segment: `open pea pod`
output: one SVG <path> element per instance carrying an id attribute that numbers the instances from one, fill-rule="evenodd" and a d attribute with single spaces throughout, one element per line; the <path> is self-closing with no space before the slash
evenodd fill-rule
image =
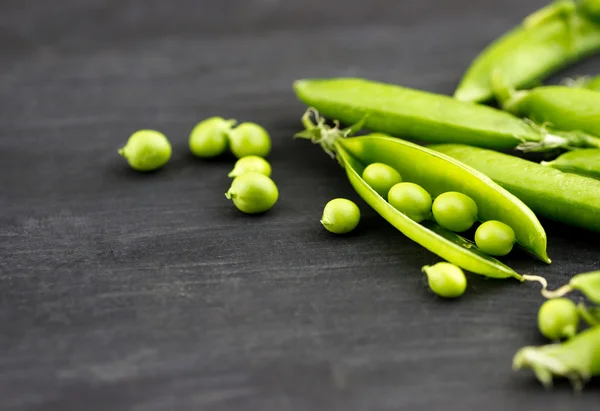
<path id="1" fill-rule="evenodd" d="M 434 197 L 448 191 L 458 191 L 471 197 L 478 205 L 478 216 L 482 221 L 493 220 L 502 221 L 514 229 L 518 243 L 545 262 L 550 262 L 546 250 L 546 236 L 543 227 L 530 209 L 518 199 L 481 173 L 447 156 L 412 143 L 380 134 L 373 134 L 368 136 L 350 138 L 337 140 L 338 145 L 361 163 L 366 165 L 376 162 L 382 162 L 395 168 L 402 176 L 404 181 L 412 182 L 421 186 Z M 357 172 L 362 174 L 362 168 Z"/>
<path id="2" fill-rule="evenodd" d="M 477 249 L 475 245 L 458 235 L 444 229 L 432 221 L 419 224 L 394 208 L 362 179 L 362 173 L 367 164 L 382 162 L 396 169 L 402 176 L 404 181 L 417 183 L 434 196 L 447 191 L 460 191 L 472 197 L 478 205 L 480 217 L 485 220 L 491 219 L 500 220 L 513 227 L 520 244 L 546 262 L 550 262 L 546 252 L 546 235 L 535 215 L 521 202 L 482 174 L 444 155 L 415 144 L 380 134 L 349 138 L 343 138 L 348 132 L 329 128 L 321 122 L 316 126 L 307 122 L 306 115 L 303 120 L 308 129 L 296 136 L 311 139 L 322 146 L 326 152 L 336 157 L 344 168 L 352 185 L 362 198 L 384 218 L 409 238 L 446 260 L 471 272 L 497 278 L 513 277 L 522 280 L 540 280 L 529 276 L 520 275 L 507 266 Z"/>

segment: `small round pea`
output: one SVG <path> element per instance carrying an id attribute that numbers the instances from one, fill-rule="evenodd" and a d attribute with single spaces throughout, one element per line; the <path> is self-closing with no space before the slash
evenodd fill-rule
<path id="1" fill-rule="evenodd" d="M 169 161 L 172 151 L 171 145 L 165 135 L 160 132 L 153 130 L 139 130 L 131 135 L 126 145 L 117 152 L 126 159 L 131 167 L 138 171 L 151 171 L 159 168 L 163 166 Z"/>
<path id="2" fill-rule="evenodd" d="M 360 211 L 357 205 L 353 202 L 347 199 L 341 198 L 337 198 L 328 202 L 324 208 L 323 214 L 321 220 L 322 225 L 329 231 L 336 234 L 345 234 L 355 229 L 359 222 L 360 218 Z"/>
<path id="3" fill-rule="evenodd" d="M 267 157 L 271 150 L 271 140 L 267 131 L 261 126 L 254 123 L 247 122 L 241 124 L 229 132 L 229 140 L 230 148 L 235 157 L 240 158 L 247 156 L 253 155 L 261 157 Z"/>
<path id="4" fill-rule="evenodd" d="M 437 197 L 434 201 L 432 207 L 432 211 L 434 218 L 439 225 L 454 232 L 463 232 L 471 228 L 477 218 L 478 209 L 475 201 L 463 193 L 457 192 L 445 192 Z"/>
<path id="5" fill-rule="evenodd" d="M 234 179 L 230 188 L 225 195 L 229 199 L 231 199 L 236 207 L 241 211 L 248 214 L 253 214 L 266 212 L 274 206 L 278 199 L 278 189 L 274 182 L 268 177 L 262 174 L 255 172 L 248 172 L 239 176 Z"/>
<path id="6" fill-rule="evenodd" d="M 228 139 L 227 135 L 236 122 L 235 120 L 226 120 L 221 117 L 212 117 L 198 123 L 191 131 L 189 139 L 189 147 L 193 155 L 202 158 L 210 158 L 218 156 L 224 153 L 228 146 Z"/>
<path id="7" fill-rule="evenodd" d="M 514 230 L 506 224 L 495 220 L 491 220 L 485 222 L 478 227 L 475 233 L 475 243 L 480 250 L 492 256 L 505 256 L 511 251 L 516 240 Z"/>
<path id="8" fill-rule="evenodd" d="M 413 183 L 405 182 L 394 185 L 389 191 L 388 196 L 388 202 L 395 208 L 416 222 L 420 222 L 426 219 L 430 215 L 432 204 L 432 199 L 428 192 L 418 185 Z"/>
<path id="9" fill-rule="evenodd" d="M 365 168 L 362 174 L 363 180 L 381 196 L 386 199 L 389 191 L 395 184 L 402 182 L 401 176 L 394 168 L 382 163 L 372 163 Z"/>
<path id="10" fill-rule="evenodd" d="M 431 290 L 438 295 L 445 298 L 457 298 L 465 293 L 467 283 L 465 275 L 461 268 L 450 263 L 445 262 L 441 262 L 431 266 L 424 266 L 422 269 L 428 277 L 428 283 Z"/>
<path id="11" fill-rule="evenodd" d="M 241 158 L 236 162 L 232 171 L 227 176 L 234 178 L 239 176 L 247 172 L 257 172 L 266 176 L 270 178 L 272 170 L 268 161 L 261 157 L 256 156 L 252 155 L 253 156 L 246 156 Z"/>
<path id="12" fill-rule="evenodd" d="M 556 340 L 573 337 L 577 332 L 579 324 L 579 316 L 577 307 L 575 303 L 569 299 L 565 298 L 556 298 L 544 302 L 540 308 L 538 314 L 538 327 L 542 335 L 551 340 Z"/>

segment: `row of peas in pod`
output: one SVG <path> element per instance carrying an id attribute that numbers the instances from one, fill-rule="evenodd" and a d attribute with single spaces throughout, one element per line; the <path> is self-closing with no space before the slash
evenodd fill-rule
<path id="1" fill-rule="evenodd" d="M 227 120 L 221 117 L 212 117 L 198 123 L 192 130 L 188 141 L 190 150 L 194 156 L 205 159 L 217 157 L 229 150 L 238 159 L 228 176 L 234 179 L 226 195 L 240 211 L 250 214 L 266 212 L 276 204 L 279 196 L 277 187 L 271 178 L 271 166 L 265 158 L 271 152 L 271 140 L 267 131 L 259 124 L 247 122 L 236 126 L 236 120 Z M 156 170 L 166 165 L 172 156 L 172 145 L 164 134 L 155 130 L 140 130 L 131 135 L 127 143 L 119 152 L 134 170 L 144 172 Z"/>

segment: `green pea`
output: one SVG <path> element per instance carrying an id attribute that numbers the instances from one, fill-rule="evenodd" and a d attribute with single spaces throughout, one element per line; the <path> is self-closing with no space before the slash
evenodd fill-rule
<path id="1" fill-rule="evenodd" d="M 271 140 L 267 131 L 261 126 L 254 123 L 247 122 L 241 124 L 229 132 L 229 140 L 230 148 L 235 157 L 240 158 L 247 156 L 253 155 L 261 157 L 267 157 L 271 150 Z"/>
<path id="2" fill-rule="evenodd" d="M 357 205 L 353 202 L 347 199 L 341 198 L 337 198 L 328 202 L 325 206 L 321 220 L 322 225 L 329 231 L 336 234 L 344 234 L 350 232 L 355 229 L 359 222 L 360 218 L 360 211 Z"/>
<path id="3" fill-rule="evenodd" d="M 362 173 L 362 177 L 378 194 L 384 198 L 386 198 L 389 191 L 395 184 L 402 182 L 401 176 L 394 168 L 382 163 L 374 163 L 367 166 Z"/>
<path id="4" fill-rule="evenodd" d="M 272 170 L 268 161 L 261 157 L 252 155 L 240 158 L 235 164 L 233 170 L 227 176 L 234 178 L 239 176 L 247 172 L 257 172 L 266 176 L 270 178 Z"/>
<path id="5" fill-rule="evenodd" d="M 457 298 L 465 293 L 467 282 L 464 273 L 459 267 L 447 262 L 441 262 L 431 266 L 424 266 L 422 269 L 428 277 L 428 283 L 431 290 L 438 295 L 445 298 Z"/>
<path id="6" fill-rule="evenodd" d="M 415 221 L 420 222 L 426 219 L 430 215 L 432 204 L 432 199 L 428 192 L 418 185 L 413 183 L 405 182 L 394 185 L 388 193 L 388 202 L 396 209 Z"/>
<path id="7" fill-rule="evenodd" d="M 502 256 L 507 255 L 511 251 L 516 239 L 514 231 L 511 227 L 504 223 L 495 220 L 491 220 L 485 222 L 478 227 L 475 233 L 475 242 L 481 251 L 494 256 Z"/>
<path id="8" fill-rule="evenodd" d="M 165 135 L 155 130 L 139 130 L 131 135 L 126 145 L 118 151 L 128 162 L 131 167 L 138 171 L 149 171 L 157 169 L 163 166 L 169 161 L 172 151 L 171 145 Z"/>
<path id="9" fill-rule="evenodd" d="M 443 227 L 455 232 L 464 232 L 471 228 L 477 218 L 478 208 L 474 200 L 464 194 L 457 192 L 447 192 L 438 196 L 434 201 L 432 207 L 432 211 L 435 221 Z"/>
<path id="10" fill-rule="evenodd" d="M 579 316 L 577 307 L 575 303 L 569 299 L 565 298 L 558 298 L 545 301 L 540 308 L 538 314 L 538 327 L 542 335 L 551 340 L 556 340 L 573 337 L 577 332 L 579 324 Z"/>
<path id="11" fill-rule="evenodd" d="M 236 122 L 235 120 L 226 120 L 221 117 L 212 117 L 198 123 L 193 129 L 189 138 L 189 146 L 192 153 L 196 156 L 202 158 L 210 158 L 218 156 L 224 153 L 228 146 L 228 139 L 227 135 Z"/>
<path id="12" fill-rule="evenodd" d="M 230 188 L 225 195 L 229 199 L 231 199 L 236 207 L 241 211 L 248 214 L 253 214 L 266 212 L 274 206 L 278 199 L 278 189 L 274 182 L 268 177 L 262 174 L 255 172 L 248 172 L 239 176 L 234 179 Z"/>

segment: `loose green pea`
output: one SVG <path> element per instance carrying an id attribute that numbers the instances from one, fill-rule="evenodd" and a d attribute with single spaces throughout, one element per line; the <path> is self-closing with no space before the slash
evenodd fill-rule
<path id="1" fill-rule="evenodd" d="M 432 200 L 430 194 L 420 186 L 416 184 L 407 182 L 395 184 L 388 193 L 388 202 L 395 208 L 416 222 L 420 222 L 426 219 L 430 215 L 432 204 Z"/>
<path id="2" fill-rule="evenodd" d="M 165 165 L 171 157 L 172 149 L 168 140 L 164 134 L 154 130 L 139 130 L 131 135 L 126 145 L 118 151 L 128 162 L 131 167 L 138 171 L 149 171 L 157 169 Z"/>
<path id="3" fill-rule="evenodd" d="M 227 135 L 236 122 L 235 120 L 226 120 L 221 117 L 212 117 L 198 123 L 193 129 L 189 138 L 189 146 L 192 153 L 196 156 L 202 158 L 210 158 L 218 156 L 224 153 L 228 146 L 228 139 Z"/>
<path id="4" fill-rule="evenodd" d="M 360 220 L 360 211 L 357 205 L 353 202 L 347 199 L 341 198 L 337 198 L 328 202 L 325 206 L 321 220 L 322 225 L 329 231 L 336 234 L 344 234 L 350 232 L 356 228 Z"/>
<path id="5" fill-rule="evenodd" d="M 278 189 L 274 182 L 268 177 L 262 174 L 255 172 L 248 172 L 239 176 L 234 179 L 230 188 L 225 195 L 229 199 L 231 199 L 236 207 L 241 211 L 248 214 L 253 214 L 266 212 L 274 206 L 278 199 Z"/>
<path id="6" fill-rule="evenodd" d="M 467 282 L 464 273 L 459 267 L 447 262 L 441 262 L 431 266 L 424 266 L 422 269 L 428 277 L 428 284 L 432 291 L 442 297 L 447 298 L 457 298 L 465 293 Z"/>
<path id="7" fill-rule="evenodd" d="M 267 157 L 271 150 L 271 140 L 267 131 L 261 126 L 254 123 L 247 122 L 241 124 L 229 132 L 229 140 L 230 148 L 235 157 L 240 158 L 247 156 L 254 155 L 261 157 Z"/>
<path id="8" fill-rule="evenodd" d="M 365 168 L 362 174 L 362 179 L 382 197 L 386 198 L 389 191 L 394 185 L 402 182 L 401 176 L 394 168 L 382 163 L 372 163 Z"/>
<path id="9" fill-rule="evenodd" d="M 502 256 L 507 255 L 511 251 L 516 240 L 514 230 L 509 226 L 499 221 L 493 220 L 485 222 L 478 227 L 475 233 L 475 243 L 481 251 L 493 256 Z"/>
<path id="10" fill-rule="evenodd" d="M 542 335 L 552 340 L 556 340 L 573 337 L 577 332 L 579 324 L 579 316 L 577 307 L 575 303 L 569 299 L 565 298 L 558 298 L 545 301 L 540 308 L 538 314 L 538 327 Z"/>
<path id="11" fill-rule="evenodd" d="M 447 192 L 438 196 L 434 201 L 432 207 L 433 216 L 437 223 L 443 227 L 455 232 L 463 232 L 471 228 L 477 218 L 478 208 L 474 200 L 464 194 L 457 192 Z"/>
<path id="12" fill-rule="evenodd" d="M 270 165 L 268 161 L 261 157 L 252 155 L 240 158 L 235 164 L 233 170 L 227 176 L 234 178 L 239 176 L 247 172 L 257 172 L 266 176 L 269 177 L 271 176 L 272 170 Z"/>

